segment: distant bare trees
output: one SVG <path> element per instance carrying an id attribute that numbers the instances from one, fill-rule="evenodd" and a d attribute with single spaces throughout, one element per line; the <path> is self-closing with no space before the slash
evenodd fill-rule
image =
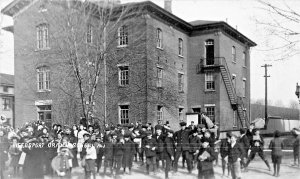
<path id="1" fill-rule="evenodd" d="M 285 1 L 257 0 L 261 6 L 259 8 L 265 12 L 265 15 L 261 17 L 256 17 L 256 23 L 260 26 L 267 31 L 265 45 L 268 47 L 263 51 L 270 51 L 273 56 L 272 57 L 276 60 L 285 60 L 290 58 L 300 53 L 299 47 L 300 37 L 300 28 L 299 30 L 300 22 L 300 12 L 295 5 L 296 1 Z M 276 44 L 276 46 L 270 44 Z"/>

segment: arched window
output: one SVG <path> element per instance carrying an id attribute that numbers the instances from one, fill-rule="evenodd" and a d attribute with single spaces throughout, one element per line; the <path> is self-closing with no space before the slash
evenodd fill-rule
<path id="1" fill-rule="evenodd" d="M 163 46 L 162 47 L 162 42 L 163 38 L 162 31 L 160 28 L 157 28 L 156 32 L 156 36 L 157 48 L 162 48 Z"/>
<path id="2" fill-rule="evenodd" d="M 46 66 L 41 67 L 37 68 L 37 85 L 38 91 L 41 91 L 50 90 L 50 68 Z"/>
<path id="3" fill-rule="evenodd" d="M 179 37 L 178 44 L 178 50 L 179 50 L 178 54 L 181 56 L 183 56 L 183 40 L 180 38 Z"/>
<path id="4" fill-rule="evenodd" d="M 205 50 L 206 58 L 205 56 L 206 60 L 206 65 L 214 65 L 214 41 L 213 39 L 209 39 L 205 41 Z"/>
<path id="5" fill-rule="evenodd" d="M 86 39 L 87 43 L 92 43 L 93 33 L 93 26 L 90 24 L 88 24 L 87 27 Z"/>
<path id="6" fill-rule="evenodd" d="M 118 30 L 118 45 L 121 46 L 127 46 L 128 44 L 128 27 L 125 25 L 121 26 Z"/>
<path id="7" fill-rule="evenodd" d="M 38 49 L 42 49 L 49 48 L 49 25 L 44 23 L 42 24 L 41 24 L 36 27 L 37 31 L 37 47 Z"/>

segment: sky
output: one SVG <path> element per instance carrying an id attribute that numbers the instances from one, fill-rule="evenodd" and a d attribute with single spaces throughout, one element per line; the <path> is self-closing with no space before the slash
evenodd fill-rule
<path id="1" fill-rule="evenodd" d="M 273 105 L 282 105 L 289 106 L 291 101 L 298 101 L 295 94 L 296 84 L 298 81 L 300 84 L 300 54 L 284 60 L 278 60 L 281 50 L 269 51 L 271 47 L 283 46 L 283 41 L 268 35 L 268 30 L 263 26 L 256 23 L 256 19 L 267 21 L 274 17 L 263 10 L 261 4 L 256 0 L 172 0 L 172 11 L 175 15 L 188 22 L 195 20 L 203 20 L 224 21 L 258 44 L 257 46 L 251 49 L 251 97 L 254 101 L 258 99 L 264 99 L 264 88 L 265 84 L 264 77 L 264 70 L 261 66 L 267 63 L 273 65 L 268 70 L 269 75 L 271 76 L 268 80 L 268 97 Z M 13 35 L 7 31 L 0 30 L 0 73 L 14 74 L 13 65 Z M 271 2 L 283 8 L 290 7 L 300 14 L 300 0 L 272 0 Z M 0 15 L 0 26 L 4 27 L 13 24 L 11 17 Z M 13 0 L 0 0 L 0 8 L 4 7 Z M 296 25 L 291 23 L 287 23 L 288 28 L 300 29 L 300 23 Z M 162 7 L 164 6 L 164 0 L 150 0 Z M 139 0 L 121 0 L 121 3 L 141 1 Z M 296 48 L 300 51 L 299 43 Z M 299 34 L 296 38 L 300 39 Z M 283 23 L 287 22 L 279 21 Z"/>

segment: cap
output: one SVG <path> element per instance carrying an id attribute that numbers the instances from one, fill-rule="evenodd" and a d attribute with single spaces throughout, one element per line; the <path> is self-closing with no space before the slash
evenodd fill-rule
<path id="1" fill-rule="evenodd" d="M 180 126 L 186 126 L 186 122 L 180 122 L 180 124 L 179 122 Z"/>

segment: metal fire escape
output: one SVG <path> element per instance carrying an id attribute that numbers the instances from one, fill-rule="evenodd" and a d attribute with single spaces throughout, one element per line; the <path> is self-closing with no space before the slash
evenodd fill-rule
<path id="1" fill-rule="evenodd" d="M 250 123 L 248 119 L 247 114 L 244 110 L 245 109 L 242 97 L 237 96 L 235 88 L 232 82 L 231 75 L 225 58 L 223 57 L 216 57 L 213 59 L 213 63 L 209 63 L 209 65 L 207 65 L 207 63 L 206 59 L 201 59 L 200 62 L 197 67 L 197 73 L 201 73 L 205 72 L 204 69 L 208 69 L 219 68 L 221 73 L 222 78 L 224 82 L 227 93 L 233 110 L 237 110 L 238 117 L 241 123 L 241 127 L 248 127 Z"/>

